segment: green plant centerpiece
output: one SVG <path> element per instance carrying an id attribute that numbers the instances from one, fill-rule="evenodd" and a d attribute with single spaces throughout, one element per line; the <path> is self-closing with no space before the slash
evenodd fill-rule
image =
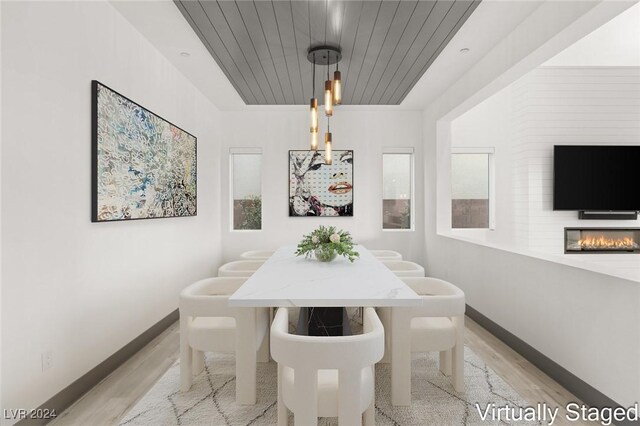
<path id="1" fill-rule="evenodd" d="M 337 230 L 332 226 L 328 227 L 320 226 L 311 233 L 304 236 L 302 240 L 298 245 L 295 253 L 297 257 L 303 255 L 309 259 L 313 253 L 318 261 L 325 262 L 329 262 L 335 259 L 338 254 L 344 256 L 352 263 L 360 254 L 354 250 L 354 245 L 350 233 L 342 230 Z"/>

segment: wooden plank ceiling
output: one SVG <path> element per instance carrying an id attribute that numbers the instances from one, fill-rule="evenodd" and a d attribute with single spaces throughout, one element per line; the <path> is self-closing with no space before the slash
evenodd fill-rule
<path id="1" fill-rule="evenodd" d="M 247 105 L 307 104 L 312 96 L 312 64 L 306 59 L 309 46 L 326 45 L 340 46 L 343 60 L 338 64 L 343 80 L 343 104 L 367 105 L 374 104 L 399 104 L 479 4 L 479 0 L 381 1 L 319 0 L 315 1 L 249 0 L 174 0 L 179 9 L 236 89 Z M 315 91 L 320 103 L 328 68 L 317 66 L 316 71 Z M 336 67 L 331 66 L 331 77 Z"/>

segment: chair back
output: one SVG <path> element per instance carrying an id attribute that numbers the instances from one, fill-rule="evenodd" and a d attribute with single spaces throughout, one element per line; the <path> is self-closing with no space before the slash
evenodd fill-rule
<path id="1" fill-rule="evenodd" d="M 382 358 L 384 351 L 384 329 L 373 308 L 366 308 L 364 312 L 364 327 L 363 334 L 350 336 L 306 336 L 289 334 L 289 310 L 285 308 L 279 308 L 275 316 L 271 329 L 271 351 L 273 359 L 280 364 L 290 367 L 296 370 L 300 369 L 307 370 L 332 369 L 358 371 L 365 367 L 373 365 Z"/>
<path id="2" fill-rule="evenodd" d="M 386 266 L 399 277 L 424 277 L 425 273 L 424 268 L 420 265 L 414 262 L 399 260 L 401 261 L 381 261 Z"/>
<path id="3" fill-rule="evenodd" d="M 249 277 L 266 262 L 263 260 L 241 260 L 229 262 L 223 265 L 218 269 L 218 277 Z"/>
<path id="4" fill-rule="evenodd" d="M 395 260 L 399 261 L 403 260 L 402 254 L 396 251 L 390 250 L 369 250 L 372 255 L 379 260 L 390 261 L 395 261 Z"/>
<path id="5" fill-rule="evenodd" d="M 246 251 L 239 256 L 243 259 L 250 260 L 266 260 L 274 254 L 276 252 L 273 250 L 252 250 L 250 251 Z"/>
<path id="6" fill-rule="evenodd" d="M 237 277 L 214 277 L 201 280 L 183 289 L 180 294 L 179 307 L 181 316 L 194 317 L 235 317 L 238 313 L 238 308 L 232 308 L 228 306 L 228 298 L 232 294 L 245 282 L 247 278 Z"/>
<path id="7" fill-rule="evenodd" d="M 400 279 L 423 298 L 423 304 L 419 307 L 412 307 L 407 309 L 407 313 L 414 317 L 418 316 L 423 317 L 451 317 L 464 315 L 465 311 L 465 296 L 463 291 L 449 282 L 440 279 L 429 277 L 408 277 Z"/>

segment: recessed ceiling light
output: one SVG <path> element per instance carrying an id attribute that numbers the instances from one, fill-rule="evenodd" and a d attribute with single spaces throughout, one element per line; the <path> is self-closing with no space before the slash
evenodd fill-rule
<path id="1" fill-rule="evenodd" d="M 461 48 L 460 51 L 461 54 L 464 54 L 469 52 L 471 50 L 468 48 Z"/>
<path id="2" fill-rule="evenodd" d="M 183 51 L 184 52 L 180 52 L 180 55 L 183 57 L 189 57 L 190 55 L 190 53 L 189 52 Z"/>

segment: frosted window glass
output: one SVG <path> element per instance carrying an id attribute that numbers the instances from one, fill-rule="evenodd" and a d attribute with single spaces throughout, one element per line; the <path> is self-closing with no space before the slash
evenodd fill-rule
<path id="1" fill-rule="evenodd" d="M 232 185 L 233 221 L 233 230 L 257 230 L 261 229 L 261 170 L 262 154 L 231 154 L 233 176 Z"/>
<path id="2" fill-rule="evenodd" d="M 412 217 L 411 205 L 412 181 L 412 154 L 405 154 L 385 153 L 383 156 L 383 229 L 411 229 Z"/>
<path id="3" fill-rule="evenodd" d="M 489 223 L 489 154 L 483 153 L 476 154 L 456 153 L 451 155 L 452 228 L 489 228 Z"/>

